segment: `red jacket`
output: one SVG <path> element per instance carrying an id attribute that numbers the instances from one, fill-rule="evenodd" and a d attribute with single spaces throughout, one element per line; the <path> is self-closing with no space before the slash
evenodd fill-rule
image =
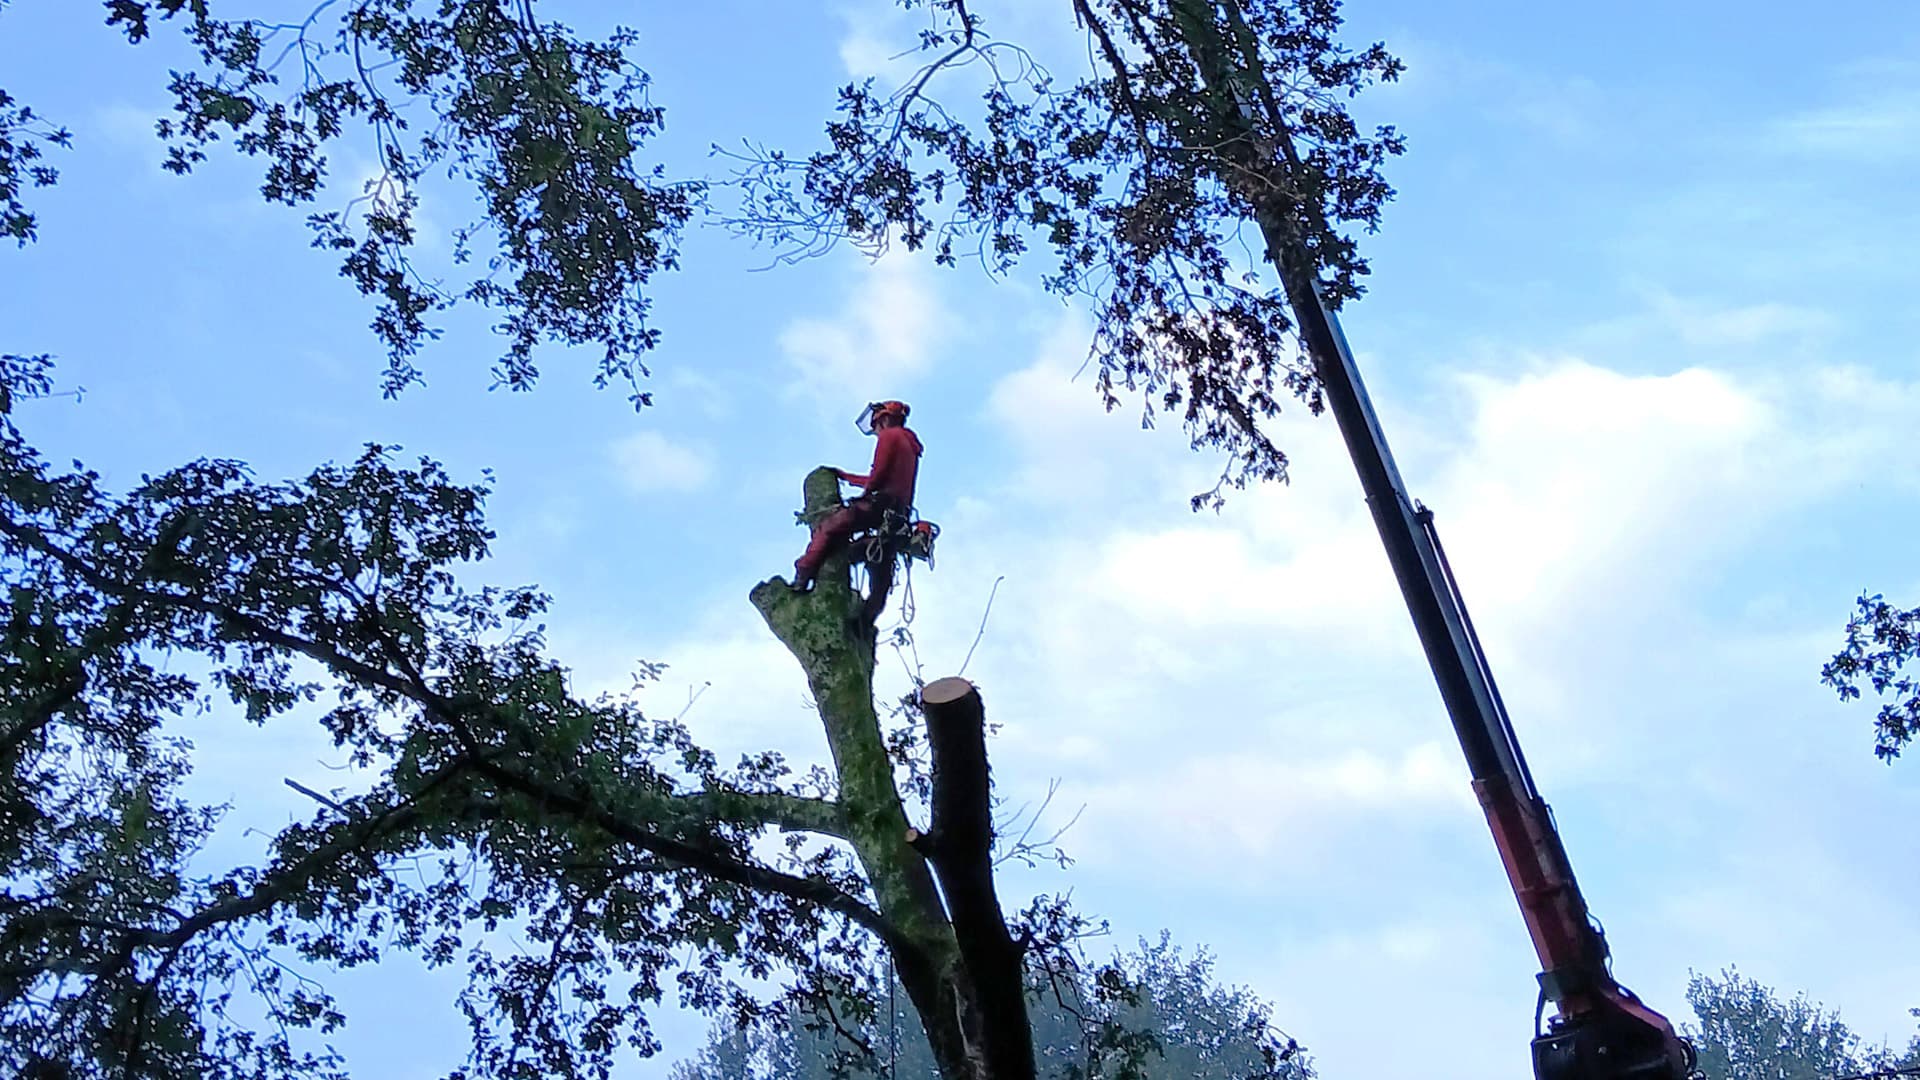
<path id="1" fill-rule="evenodd" d="M 923 445 L 914 432 L 902 426 L 881 429 L 878 433 L 874 460 L 869 475 L 855 475 L 842 472 L 841 477 L 849 483 L 864 486 L 863 495 L 882 494 L 893 496 L 909 507 L 913 505 L 918 459 L 923 451 Z"/>

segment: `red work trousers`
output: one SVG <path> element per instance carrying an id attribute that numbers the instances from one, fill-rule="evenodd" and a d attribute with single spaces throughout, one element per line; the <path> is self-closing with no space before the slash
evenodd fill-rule
<path id="1" fill-rule="evenodd" d="M 814 579 L 827 556 L 861 530 L 879 527 L 887 509 L 895 507 L 897 503 L 890 499 L 861 496 L 831 512 L 815 523 L 809 545 L 801 557 L 795 561 L 796 584 L 809 583 Z"/>
<path id="2" fill-rule="evenodd" d="M 827 557 L 836 550 L 845 546 L 852 536 L 864 529 L 877 529 L 882 525 L 889 510 L 900 510 L 899 500 L 885 495 L 858 497 L 829 513 L 816 523 L 807 549 L 795 564 L 795 584 L 801 587 L 810 585 Z M 893 554 L 890 550 L 882 561 L 869 565 L 868 595 L 863 605 L 862 616 L 869 625 L 876 623 L 890 592 L 895 568 Z"/>

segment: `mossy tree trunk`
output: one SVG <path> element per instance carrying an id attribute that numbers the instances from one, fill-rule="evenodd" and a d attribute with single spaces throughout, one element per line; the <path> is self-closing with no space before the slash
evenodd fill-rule
<path id="1" fill-rule="evenodd" d="M 963 843 L 953 846 L 970 870 L 950 873 L 940 831 L 914 829 L 900 794 L 874 702 L 875 631 L 854 588 L 845 551 L 828 558 L 809 592 L 795 592 L 781 577 L 762 582 L 751 591 L 750 600 L 802 667 L 810 686 L 838 778 L 838 801 L 847 840 L 863 868 L 877 908 L 888 925 L 884 938 L 903 986 L 916 1009 L 944 1080 L 1030 1080 L 1035 1074 L 1022 982 L 1020 950 L 1007 929 L 994 892 L 987 850 L 991 840 L 982 709 L 965 718 L 956 742 L 979 750 L 945 762 L 935 745 L 935 826 L 964 821 Z M 835 470 L 822 466 L 806 477 L 804 520 L 815 521 L 841 503 Z"/>

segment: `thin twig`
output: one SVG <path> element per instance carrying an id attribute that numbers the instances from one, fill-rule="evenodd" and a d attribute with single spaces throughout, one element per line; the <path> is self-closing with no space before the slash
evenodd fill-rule
<path id="1" fill-rule="evenodd" d="M 697 692 L 690 688 L 688 701 L 675 719 L 676 724 L 683 720 L 695 704 L 711 685 L 711 681 L 704 681 Z"/>
<path id="2" fill-rule="evenodd" d="M 996 834 L 1009 833 L 1025 819 L 1019 837 L 992 860 L 996 867 L 1017 860 L 1028 866 L 1034 865 L 1036 858 L 1046 858 L 1067 866 L 1068 858 L 1058 847 L 1058 841 L 1075 825 L 1087 807 L 1083 804 L 1066 823 L 1045 838 L 1034 840 L 1032 835 L 1058 792 L 1062 782 L 1056 778 L 1050 781 L 1047 794 L 1029 816 L 1024 805 L 1008 821 L 1005 830 L 996 827 Z M 1044 854 L 1047 847 L 1055 848 L 1051 855 Z"/>
<path id="3" fill-rule="evenodd" d="M 975 638 L 970 646 L 957 675 L 962 677 L 973 654 L 984 634 L 999 584 L 1005 579 L 1003 574 L 995 580 Z"/>

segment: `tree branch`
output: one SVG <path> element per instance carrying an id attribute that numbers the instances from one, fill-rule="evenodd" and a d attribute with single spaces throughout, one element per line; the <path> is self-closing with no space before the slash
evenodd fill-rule
<path id="1" fill-rule="evenodd" d="M 672 804 L 693 815 L 737 825 L 774 827 L 786 832 L 806 832 L 847 839 L 847 830 L 841 806 L 835 801 L 774 791 L 758 792 L 719 789 L 674 796 Z"/>
<path id="2" fill-rule="evenodd" d="M 338 836 L 286 866 L 268 872 L 263 882 L 248 893 L 208 905 L 192 915 L 179 917 L 177 926 L 166 930 L 143 927 L 119 927 L 119 945 L 108 957 L 82 968 L 86 974 L 110 978 L 126 968 L 140 949 L 155 949 L 175 953 L 202 932 L 266 913 L 342 859 L 359 852 L 382 835 L 407 829 L 421 821 L 420 801 L 474 763 L 461 758 L 434 774 L 417 790 L 392 807 L 341 827 Z M 97 924 L 65 912 L 51 913 L 43 920 L 48 928 Z"/>
<path id="3" fill-rule="evenodd" d="M 48 539 L 38 530 L 0 519 L 0 531 L 60 562 L 88 584 L 110 595 L 142 597 L 198 611 L 241 628 L 253 639 L 299 653 L 359 682 L 385 688 L 427 709 L 454 729 L 468 750 L 465 760 L 480 775 L 600 828 L 628 844 L 742 886 L 771 892 L 832 910 L 875 932 L 891 944 L 903 943 L 896 931 L 878 912 L 832 884 L 780 872 L 662 836 L 594 804 L 591 799 L 486 759 L 486 751 L 465 723 L 461 704 L 432 690 L 417 671 L 404 676 L 355 658 L 328 644 L 299 637 L 229 605 L 179 593 L 157 591 L 119 582 Z M 819 800 L 755 793 L 744 802 L 717 793 L 701 793 L 684 805 L 730 804 L 743 813 L 743 820 L 779 825 L 786 820 L 808 831 L 828 832 L 840 817 Z M 182 941 L 211 925 L 253 915 L 270 908 L 285 891 L 257 890 L 255 894 L 216 906 L 171 932 L 142 931 L 131 934 L 127 951 L 146 945 L 165 947 L 178 935 Z M 494 711 L 490 703 L 479 703 L 488 713 Z"/>
<path id="4" fill-rule="evenodd" d="M 593 802 L 589 797 L 494 761 L 474 762 L 475 772 L 550 809 L 560 810 L 580 821 L 594 825 L 611 836 L 638 849 L 747 888 L 778 894 L 832 911 L 876 933 L 892 947 L 912 947 L 885 918 L 857 898 L 826 881 L 802 877 L 736 859 L 727 854 L 662 836 Z"/>
<path id="5" fill-rule="evenodd" d="M 240 627 L 254 640 L 284 648 L 315 660 L 339 673 L 370 685 L 382 687 L 413 700 L 420 701 L 414 687 L 399 675 L 351 656 L 335 648 L 285 632 L 248 613 L 230 605 L 183 593 L 151 589 L 114 580 L 79 556 L 54 543 L 38 529 L 0 517 L 0 532 L 54 559 L 87 584 L 116 598 L 134 598 L 175 605 Z"/>
<path id="6" fill-rule="evenodd" d="M 28 740 L 80 697 L 87 685 L 86 663 L 122 641 L 143 597 L 119 596 L 101 623 L 88 633 L 77 650 L 58 665 L 58 673 L 46 688 L 21 710 L 23 721 L 0 737 L 0 761 L 10 757 Z M 164 563 L 172 560 L 191 521 L 189 513 L 177 514 L 166 523 L 136 571 L 136 580 L 151 578 Z M 11 535 L 18 535 L 12 521 L 0 522 Z"/>

